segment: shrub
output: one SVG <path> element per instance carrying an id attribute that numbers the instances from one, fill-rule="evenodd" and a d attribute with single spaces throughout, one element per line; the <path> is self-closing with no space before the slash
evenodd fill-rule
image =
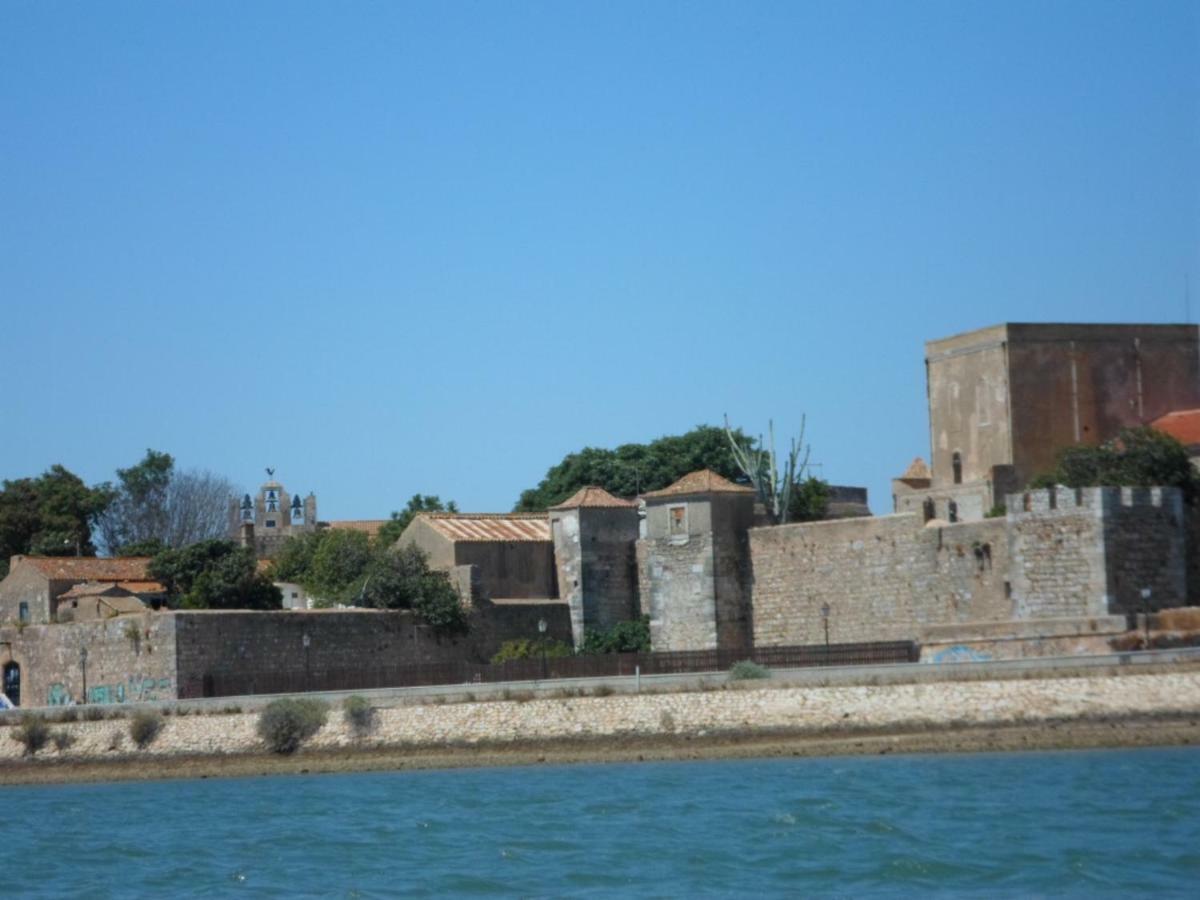
<path id="1" fill-rule="evenodd" d="M 24 745 L 26 755 L 33 756 L 46 745 L 50 737 L 49 728 L 44 719 L 36 714 L 27 713 L 22 715 L 19 727 L 12 732 L 13 739 Z"/>
<path id="2" fill-rule="evenodd" d="M 765 679 L 770 678 L 771 674 L 769 669 L 750 660 L 742 660 L 734 664 L 731 668 L 729 674 L 730 680 L 742 680 Z"/>
<path id="3" fill-rule="evenodd" d="M 565 658 L 573 655 L 573 648 L 564 642 L 555 640 L 542 641 L 535 639 L 514 639 L 502 643 L 499 650 L 491 659 L 492 664 L 499 664 L 512 660 L 538 659 L 542 657 L 544 648 L 546 658 Z"/>
<path id="4" fill-rule="evenodd" d="M 592 696 L 597 697 L 607 697 L 613 695 L 615 692 L 611 686 L 602 684 L 603 685 L 596 686 L 592 691 Z"/>
<path id="5" fill-rule="evenodd" d="M 77 721 L 79 713 L 76 707 L 68 706 L 55 711 L 48 719 L 52 721 L 63 723 Z"/>
<path id="6" fill-rule="evenodd" d="M 586 630 L 579 653 L 588 655 L 614 653 L 649 652 L 651 648 L 649 616 L 645 615 L 637 619 L 617 623 L 607 630 Z"/>
<path id="7" fill-rule="evenodd" d="M 145 749 L 156 739 L 163 726 L 162 715 L 155 711 L 144 710 L 135 713 L 130 722 L 130 735 L 136 746 L 140 749 Z"/>
<path id="8" fill-rule="evenodd" d="M 354 694 L 343 702 L 343 712 L 344 720 L 356 737 L 363 737 L 373 730 L 375 723 L 375 711 L 366 698 Z"/>
<path id="9" fill-rule="evenodd" d="M 105 719 L 105 712 L 100 706 L 86 706 L 83 711 L 83 718 L 87 721 L 99 721 Z"/>
<path id="10" fill-rule="evenodd" d="M 58 729 L 51 734 L 51 739 L 57 751 L 62 752 L 69 748 L 74 742 L 74 736 L 65 729 Z"/>
<path id="11" fill-rule="evenodd" d="M 269 703 L 260 714 L 257 729 L 259 735 L 273 752 L 286 755 L 295 752 L 304 741 L 316 734 L 327 721 L 328 705 L 320 700 L 285 698 Z"/>

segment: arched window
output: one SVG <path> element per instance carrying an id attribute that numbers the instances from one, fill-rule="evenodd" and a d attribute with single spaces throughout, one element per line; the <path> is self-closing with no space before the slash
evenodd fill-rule
<path id="1" fill-rule="evenodd" d="M 955 501 L 952 500 L 948 502 L 948 521 L 951 523 L 956 523 L 959 521 L 958 514 L 958 507 Z"/>
<path id="2" fill-rule="evenodd" d="M 955 484 L 962 484 L 962 460 L 961 455 L 957 450 L 952 455 L 953 479 Z"/>
<path id="3" fill-rule="evenodd" d="M 936 513 L 934 500 L 931 498 L 926 498 L 923 504 L 924 521 L 927 522 L 934 518 Z"/>

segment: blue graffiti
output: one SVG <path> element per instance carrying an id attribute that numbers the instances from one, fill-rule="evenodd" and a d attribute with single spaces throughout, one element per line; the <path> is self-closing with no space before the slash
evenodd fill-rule
<path id="1" fill-rule="evenodd" d="M 931 661 L 936 664 L 945 663 L 978 662 L 984 662 L 991 661 L 992 656 L 985 652 L 963 645 L 956 645 L 940 651 L 932 656 Z"/>

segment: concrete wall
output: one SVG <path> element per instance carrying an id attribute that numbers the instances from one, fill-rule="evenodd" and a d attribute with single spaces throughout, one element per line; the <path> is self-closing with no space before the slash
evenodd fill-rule
<path id="1" fill-rule="evenodd" d="M 432 569 L 447 570 L 456 565 L 454 547 L 454 542 L 435 530 L 423 517 L 417 517 L 406 528 L 398 543 L 401 546 L 417 545 L 426 555 L 428 564 Z"/>
<path id="2" fill-rule="evenodd" d="M 46 623 L 50 621 L 53 613 L 51 602 L 53 592 L 51 582 L 34 567 L 18 563 L 0 583 L 0 625 L 17 623 L 19 619 L 19 610 L 21 602 L 28 603 L 30 623 Z"/>
<path id="3" fill-rule="evenodd" d="M 174 616 L 168 614 L 150 613 L 68 625 L 41 625 L 0 629 L 0 664 L 13 660 L 21 666 L 23 706 L 62 705 L 84 702 L 98 704 L 172 699 L 177 698 L 175 630 Z M 86 664 L 81 660 L 81 648 L 87 648 Z"/>
<path id="4" fill-rule="evenodd" d="M 458 566 L 474 565 L 478 567 L 480 588 L 484 596 L 496 598 L 532 599 L 556 597 L 558 592 L 552 541 L 476 542 L 459 541 L 454 544 L 454 564 Z"/>
<path id="5" fill-rule="evenodd" d="M 995 519 L 942 527 L 924 527 L 919 516 L 903 514 L 876 518 L 755 528 L 749 532 L 754 598 L 753 632 L 756 645 L 820 644 L 826 639 L 821 607 L 829 603 L 829 638 L 832 643 L 900 639 L 915 640 L 925 626 L 937 623 L 1011 619 L 1012 608 L 1004 585 L 1008 562 L 1004 520 Z"/>

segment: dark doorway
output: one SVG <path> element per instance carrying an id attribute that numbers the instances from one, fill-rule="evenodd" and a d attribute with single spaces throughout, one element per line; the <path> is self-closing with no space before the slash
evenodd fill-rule
<path id="1" fill-rule="evenodd" d="M 21 675 L 19 665 L 14 662 L 6 663 L 3 669 L 3 692 L 14 706 L 21 706 Z"/>

